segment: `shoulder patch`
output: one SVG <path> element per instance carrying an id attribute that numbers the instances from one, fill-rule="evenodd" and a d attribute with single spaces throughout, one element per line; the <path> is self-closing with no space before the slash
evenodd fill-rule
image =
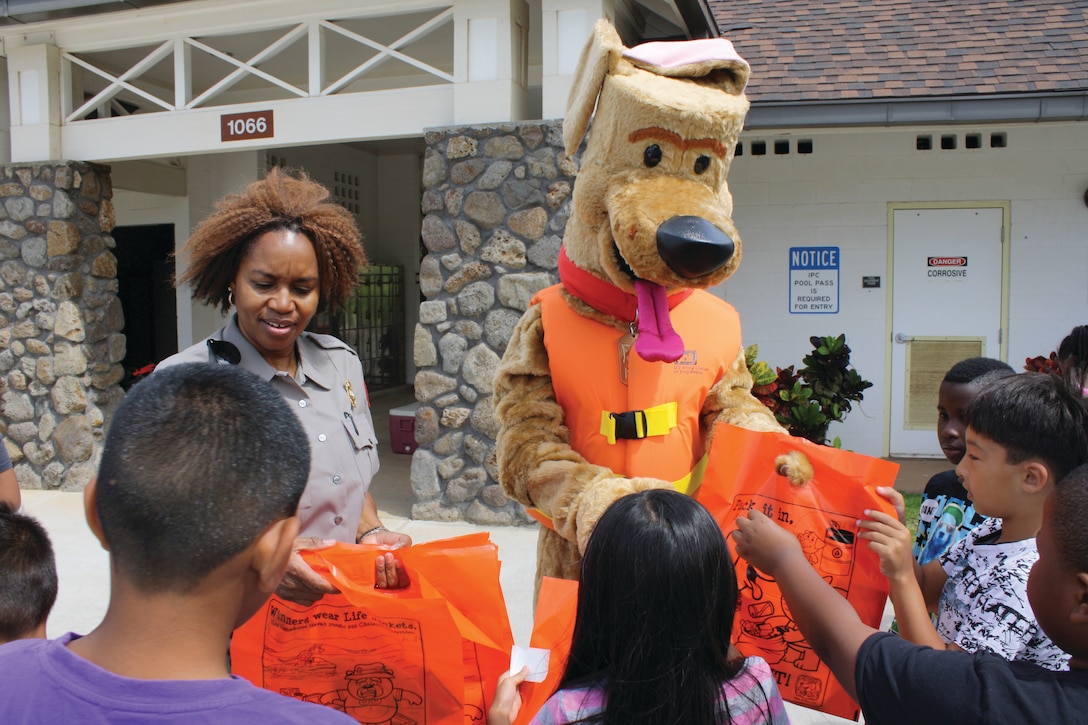
<path id="1" fill-rule="evenodd" d="M 317 333 L 307 332 L 303 332 L 304 335 L 317 346 L 327 350 L 338 349 L 344 350 L 350 352 L 353 356 L 358 357 L 357 351 L 347 343 L 335 336 Z"/>

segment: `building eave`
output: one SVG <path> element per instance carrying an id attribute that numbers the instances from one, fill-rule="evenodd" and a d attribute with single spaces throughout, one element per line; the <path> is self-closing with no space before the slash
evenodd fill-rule
<path id="1" fill-rule="evenodd" d="M 688 29 L 691 38 L 720 38 L 721 32 L 713 13 L 706 0 L 674 0 L 677 9 Z"/>
<path id="2" fill-rule="evenodd" d="M 860 127 L 935 124 L 1048 122 L 1053 121 L 1088 121 L 1088 89 L 1074 92 L 981 96 L 930 97 L 923 99 L 878 99 L 804 102 L 754 102 L 747 116 L 746 129 L 752 130 L 807 127 Z"/>

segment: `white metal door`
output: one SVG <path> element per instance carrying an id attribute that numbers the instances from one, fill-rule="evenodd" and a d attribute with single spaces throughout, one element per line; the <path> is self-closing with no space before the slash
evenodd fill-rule
<path id="1" fill-rule="evenodd" d="M 892 219 L 892 327 L 890 399 L 889 450 L 891 456 L 942 456 L 936 437 L 936 392 L 945 371 L 958 360 L 977 355 L 999 358 L 1001 349 L 1003 262 L 1003 208 L 930 208 L 893 210 Z"/>

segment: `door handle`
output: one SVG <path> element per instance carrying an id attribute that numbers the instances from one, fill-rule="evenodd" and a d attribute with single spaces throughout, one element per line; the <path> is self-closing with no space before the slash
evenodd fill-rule
<path id="1" fill-rule="evenodd" d="M 894 336 L 894 341 L 897 343 L 904 344 L 913 341 L 914 337 L 900 333 L 896 333 Z"/>

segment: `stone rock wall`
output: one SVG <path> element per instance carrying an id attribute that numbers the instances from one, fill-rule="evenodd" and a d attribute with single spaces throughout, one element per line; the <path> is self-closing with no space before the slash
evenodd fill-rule
<path id="1" fill-rule="evenodd" d="M 109 167 L 83 163 L 61 163 L 0 167 L 0 407 L 0 427 L 21 488 L 81 490 L 95 474 L 110 416 L 124 394 L 120 386 L 125 343 L 112 236 L 114 217 Z"/>
<path id="2" fill-rule="evenodd" d="M 416 436 L 419 446 L 412 458 L 411 481 L 416 501 L 411 512 L 414 518 L 504 525 L 531 522 L 518 503 L 506 499 L 497 481 L 495 442 L 498 426 L 492 407 L 493 377 L 514 328 L 535 292 L 558 281 L 556 270 L 561 237 L 567 221 L 576 165 L 563 151 L 561 121 L 507 125 L 463 127 L 428 132 L 423 172 L 422 237 L 427 253 L 421 264 L 420 285 L 424 297 L 414 337 L 415 393 L 421 404 L 416 414 Z"/>

